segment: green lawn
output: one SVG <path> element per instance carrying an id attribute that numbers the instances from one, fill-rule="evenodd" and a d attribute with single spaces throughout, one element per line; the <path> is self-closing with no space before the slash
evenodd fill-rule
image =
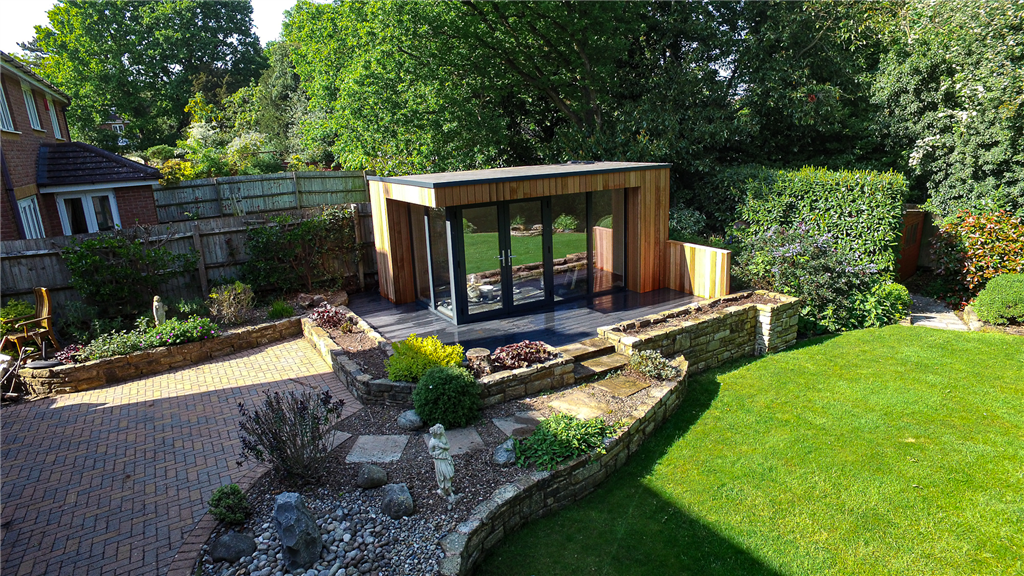
<path id="1" fill-rule="evenodd" d="M 499 265 L 498 257 L 498 233 L 464 234 L 467 275 L 497 269 Z M 514 264 L 526 264 L 542 261 L 542 235 L 526 237 L 513 236 L 511 240 L 512 244 L 512 253 L 517 257 L 513 260 Z M 563 258 L 568 254 L 586 251 L 586 233 L 557 233 L 553 241 L 553 259 Z"/>
<path id="2" fill-rule="evenodd" d="M 617 575 L 1024 574 L 1024 338 L 998 334 L 962 333 L 893 326 L 809 341 L 798 348 L 755 361 L 749 359 L 691 379 L 689 395 L 675 415 L 625 466 L 590 497 L 509 537 L 489 557 L 477 575 Z"/>

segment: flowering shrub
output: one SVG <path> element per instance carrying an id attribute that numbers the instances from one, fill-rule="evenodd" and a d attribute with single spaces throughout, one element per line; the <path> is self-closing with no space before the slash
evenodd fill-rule
<path id="1" fill-rule="evenodd" d="M 170 319 L 159 326 L 150 329 L 146 335 L 144 341 L 147 347 L 167 346 L 204 340 L 216 337 L 219 333 L 219 327 L 209 319 L 196 316 L 192 316 L 185 321 Z"/>
<path id="2" fill-rule="evenodd" d="M 492 355 L 492 361 L 501 368 L 508 369 L 514 369 L 544 362 L 550 358 L 552 354 L 543 342 L 529 341 L 525 341 L 497 348 Z"/>
<path id="3" fill-rule="evenodd" d="M 935 272 L 947 280 L 947 300 L 965 303 L 979 293 L 990 279 L 1001 274 L 1024 273 L 1024 221 L 1004 211 L 975 215 L 964 211 L 954 220 L 943 225 L 933 239 L 933 252 L 936 262 Z"/>
<path id="4" fill-rule="evenodd" d="M 129 354 L 149 347 L 146 342 L 147 331 L 139 328 L 131 331 L 115 331 L 99 335 L 81 351 L 80 356 L 89 360 L 93 360 L 110 357 Z"/>

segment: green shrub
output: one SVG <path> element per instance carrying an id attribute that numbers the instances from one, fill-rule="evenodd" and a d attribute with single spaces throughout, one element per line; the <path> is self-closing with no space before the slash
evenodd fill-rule
<path id="1" fill-rule="evenodd" d="M 28 316 L 34 316 L 35 312 L 35 307 L 27 302 L 19 299 L 10 299 L 7 304 L 0 309 L 0 337 L 11 331 L 16 323 L 12 319 Z"/>
<path id="2" fill-rule="evenodd" d="M 976 215 L 966 212 L 962 213 L 955 219 L 943 225 L 933 239 L 933 252 L 936 261 L 935 272 L 950 280 L 947 300 L 965 302 L 981 292 L 989 280 L 999 275 L 1024 273 L 1024 221 L 1004 211 Z"/>
<path id="3" fill-rule="evenodd" d="M 463 218 L 463 230 L 465 234 L 472 234 L 477 231 L 477 227 L 465 218 Z"/>
<path id="4" fill-rule="evenodd" d="M 389 378 L 394 381 L 417 382 L 429 369 L 440 366 L 457 366 L 461 364 L 463 357 L 463 347 L 459 345 L 443 345 L 435 335 L 424 338 L 419 338 L 413 333 L 406 340 L 393 343 L 394 354 L 388 359 L 387 364 Z"/>
<path id="5" fill-rule="evenodd" d="M 236 483 L 218 487 L 214 492 L 209 502 L 209 511 L 219 521 L 235 525 L 244 524 L 248 517 L 250 508 L 246 495 Z"/>
<path id="6" fill-rule="evenodd" d="M 613 220 L 613 215 L 609 214 L 599 219 L 595 225 L 597 227 L 612 228 Z"/>
<path id="7" fill-rule="evenodd" d="M 670 239 L 678 241 L 684 241 L 683 239 L 698 236 L 703 232 L 706 224 L 706 219 L 700 212 L 686 207 L 680 204 L 676 204 L 671 208 L 669 216 L 669 229 Z"/>
<path id="8" fill-rule="evenodd" d="M 746 198 L 740 210 L 741 217 L 747 224 L 746 237 L 764 234 L 778 227 L 791 228 L 801 223 L 810 234 L 830 237 L 834 247 L 848 263 L 855 265 L 873 265 L 881 276 L 891 276 L 895 266 L 895 252 L 902 229 L 904 201 L 909 191 L 903 175 L 893 172 L 882 173 L 871 171 L 834 171 L 810 167 L 796 171 L 779 171 L 748 181 Z"/>
<path id="9" fill-rule="evenodd" d="M 429 425 L 440 423 L 446 428 L 457 428 L 469 425 L 478 419 L 480 410 L 479 385 L 470 372 L 461 366 L 439 366 L 427 370 L 420 379 L 413 392 L 413 402 L 416 413 Z"/>
<path id="10" fill-rule="evenodd" d="M 210 314 L 210 312 L 205 299 L 201 298 L 195 298 L 187 299 L 183 298 L 171 303 L 171 307 L 177 317 L 187 318 L 191 316 L 205 316 Z"/>
<path id="11" fill-rule="evenodd" d="M 60 254 L 70 273 L 72 287 L 79 292 L 87 304 L 98 307 L 100 317 L 132 316 L 150 311 L 152 299 L 160 286 L 169 280 L 185 275 L 195 269 L 198 256 L 194 249 L 182 255 L 173 253 L 151 238 L 149 228 L 136 227 L 104 234 L 85 240 L 73 240 Z"/>
<path id="12" fill-rule="evenodd" d="M 557 413 L 541 422 L 528 438 L 516 440 L 515 447 L 518 465 L 522 467 L 535 463 L 539 469 L 553 470 L 564 460 L 593 452 L 604 453 L 604 439 L 614 435 L 619 428 L 619 424 L 606 424 L 602 418 L 583 420 L 569 414 Z"/>
<path id="13" fill-rule="evenodd" d="M 875 284 L 868 292 L 853 294 L 853 307 L 857 316 L 856 326 L 865 328 L 880 327 L 896 323 L 905 318 L 910 313 L 911 299 L 909 292 L 905 286 L 896 283 L 886 282 Z"/>
<path id="14" fill-rule="evenodd" d="M 315 480 L 321 475 L 328 452 L 331 428 L 342 418 L 343 401 L 333 399 L 329 390 L 323 390 L 318 394 L 308 390 L 281 392 L 265 391 L 262 405 L 250 412 L 241 401 L 238 405 L 241 417 L 240 432 L 242 451 L 240 463 L 251 457 L 262 463 L 269 463 L 277 472 Z"/>
<path id="15" fill-rule="evenodd" d="M 117 331 L 101 334 L 94 339 L 81 351 L 80 356 L 89 360 L 93 360 L 129 354 L 147 348 L 146 331 L 137 329 L 130 331 Z"/>
<path id="16" fill-rule="evenodd" d="M 251 287 L 236 280 L 233 284 L 225 284 L 212 288 L 207 301 L 207 305 L 212 316 L 229 325 L 241 323 L 247 319 L 255 301 L 255 296 Z"/>
<path id="17" fill-rule="evenodd" d="M 159 326 L 151 328 L 147 331 L 144 341 L 147 347 L 168 346 L 210 339 L 216 337 L 219 333 L 219 327 L 211 319 L 193 316 L 186 320 L 170 319 Z"/>
<path id="18" fill-rule="evenodd" d="M 79 355 L 89 360 L 93 360 L 127 354 L 154 347 L 167 346 L 208 339 L 219 335 L 218 326 L 208 319 L 194 316 L 186 320 L 170 319 L 158 327 L 152 327 L 150 319 L 143 317 L 138 320 L 135 330 L 118 330 L 102 333 L 83 348 Z"/>
<path id="19" fill-rule="evenodd" d="M 980 320 L 991 324 L 1002 325 L 1011 323 L 1024 324 L 1024 274 L 1002 274 L 991 279 L 980 293 L 974 302 L 974 307 Z"/>
<path id="20" fill-rule="evenodd" d="M 557 230 L 575 231 L 579 225 L 578 219 L 572 215 L 563 213 L 553 220 L 553 228 Z"/>
<path id="21" fill-rule="evenodd" d="M 739 219 L 739 211 L 747 195 L 748 188 L 761 179 L 770 180 L 776 171 L 756 164 L 735 166 L 724 166 L 700 180 L 692 187 L 680 187 L 673 195 L 674 202 L 684 204 L 700 212 L 705 218 L 705 228 L 717 233 L 727 233 L 731 231 L 735 222 Z"/>
<path id="22" fill-rule="evenodd" d="M 93 331 L 94 323 L 98 318 L 99 312 L 98 308 L 77 300 L 73 300 L 65 303 L 60 307 L 57 318 L 59 330 L 66 339 L 84 344 L 89 342 L 101 333 Z"/>
<path id="23" fill-rule="evenodd" d="M 277 319 L 281 319 L 291 317 L 294 313 L 294 308 L 286 302 L 282 300 L 277 300 L 272 303 L 267 315 L 268 319 L 274 320 Z"/>
<path id="24" fill-rule="evenodd" d="M 659 352 L 652 350 L 644 350 L 631 355 L 629 359 L 628 369 L 632 372 L 656 380 L 673 380 L 679 378 L 681 371 Z"/>

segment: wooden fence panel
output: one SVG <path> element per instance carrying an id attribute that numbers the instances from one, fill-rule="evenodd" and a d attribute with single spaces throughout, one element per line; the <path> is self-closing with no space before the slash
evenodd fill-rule
<path id="1" fill-rule="evenodd" d="M 715 298 L 728 295 L 731 289 L 730 283 L 731 251 L 694 244 L 671 241 L 666 242 L 665 259 L 665 270 L 667 277 L 666 287 L 703 298 Z"/>

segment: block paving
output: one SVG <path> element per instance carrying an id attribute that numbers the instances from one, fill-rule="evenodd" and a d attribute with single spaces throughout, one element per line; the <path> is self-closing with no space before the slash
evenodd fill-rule
<path id="1" fill-rule="evenodd" d="M 256 348 L 196 366 L 99 389 L 38 400 L 8 407 L 1 410 L 0 499 L 0 572 L 6 576 L 49 575 L 137 575 L 187 573 L 215 522 L 206 512 L 207 502 L 215 488 L 235 481 L 245 489 L 266 469 L 251 462 L 239 467 L 238 402 L 245 401 L 250 407 L 260 400 L 263 391 L 326 387 L 345 402 L 345 416 L 361 408 L 311 346 L 298 338 Z"/>

